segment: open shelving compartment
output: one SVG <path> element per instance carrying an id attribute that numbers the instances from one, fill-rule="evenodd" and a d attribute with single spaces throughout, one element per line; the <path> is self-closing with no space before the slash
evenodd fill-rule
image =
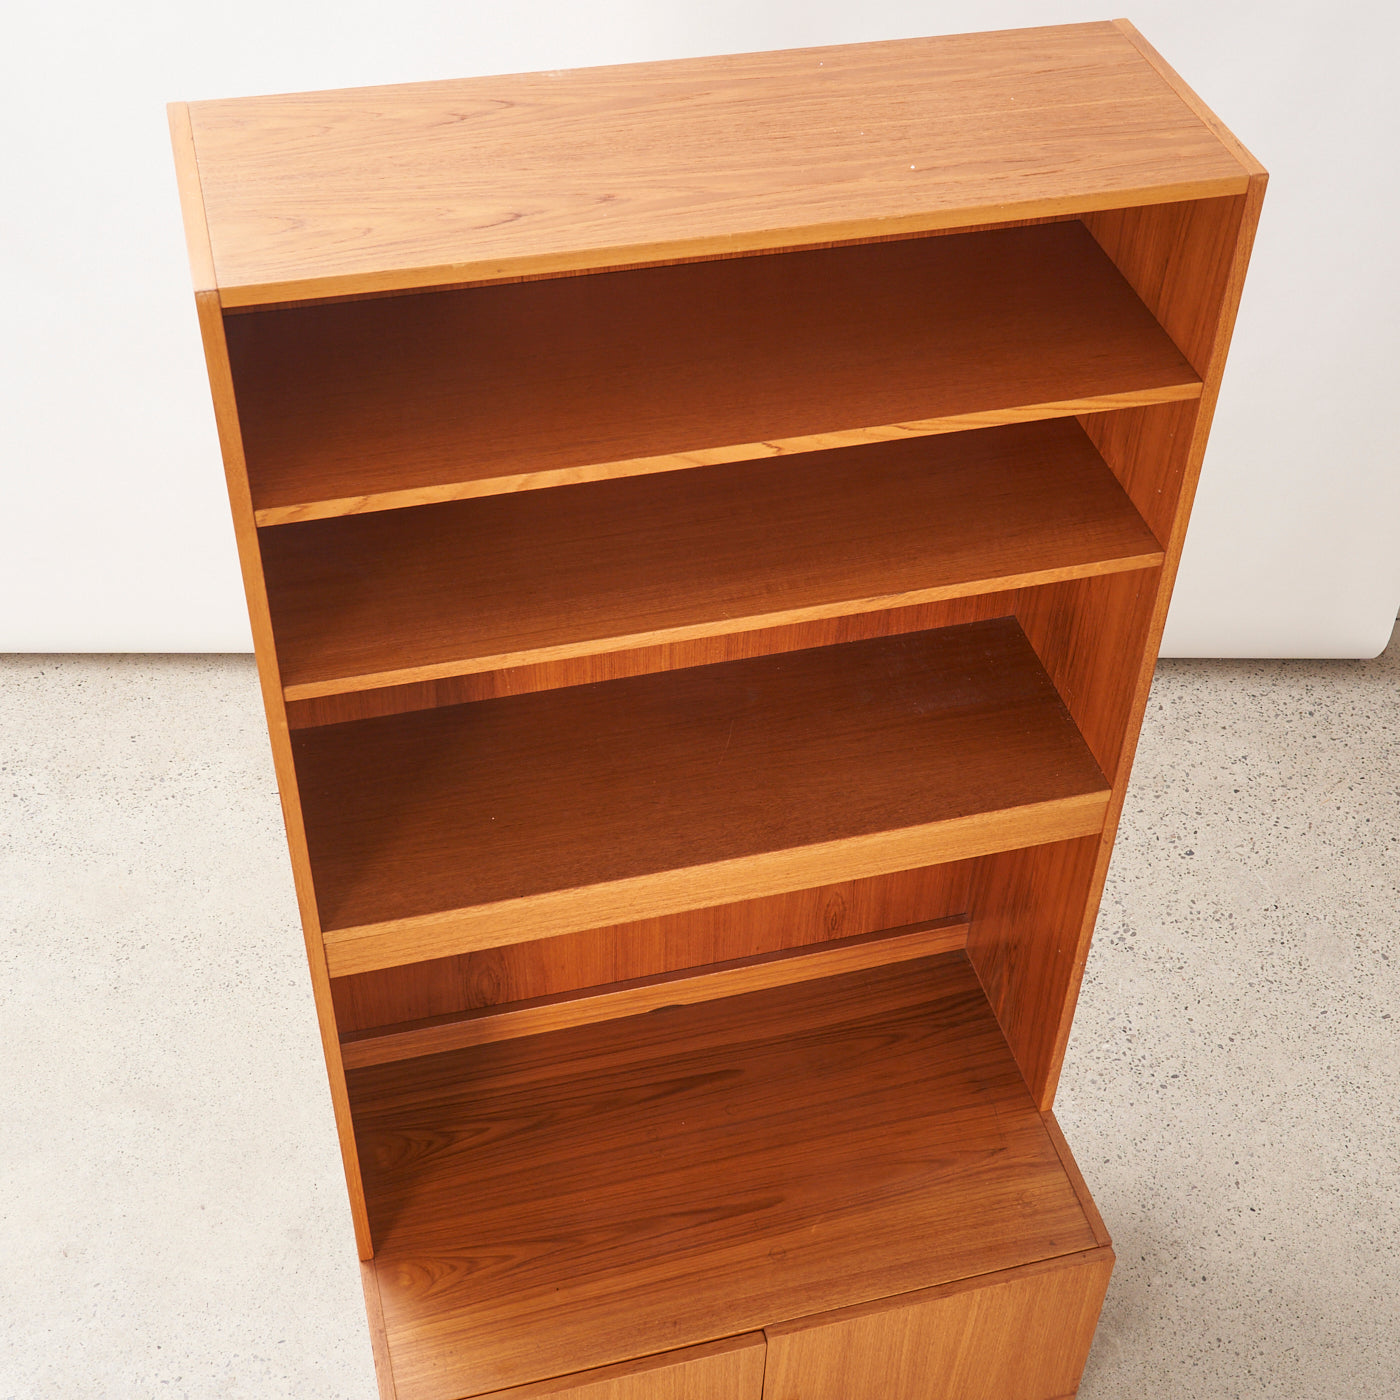
<path id="1" fill-rule="evenodd" d="M 1050 1111 L 1259 206 L 1264 173 L 1144 43 L 1123 23 L 172 108 L 197 295 L 383 1393 L 402 1400 L 566 1396 L 581 1400 L 1061 1400 L 1075 1391 L 1113 1261 L 1109 1238 Z M 653 146 L 709 174 L 678 194 L 638 152 Z M 867 114 L 858 147 L 846 128 L 853 101 Z M 541 173 L 567 149 L 567 179 Z M 711 122 L 738 133 L 717 151 Z M 790 173 L 791 131 L 807 160 Z"/>

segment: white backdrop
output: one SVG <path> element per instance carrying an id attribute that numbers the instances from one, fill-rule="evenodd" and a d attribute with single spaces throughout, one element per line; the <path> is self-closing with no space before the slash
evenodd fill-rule
<path id="1" fill-rule="evenodd" d="M 5 26 L 3 210 L 4 321 L 0 334 L 0 598 L 0 649 L 31 651 L 230 651 L 250 648 L 190 294 L 163 102 L 1109 18 L 1073 0 L 928 0 L 689 0 L 340 1 L 335 7 L 301 0 L 131 0 L 123 6 L 56 3 L 11 11 Z M 1400 10 L 1392 5 L 1284 0 L 1139 0 L 1129 16 L 1270 169 L 1272 181 L 1167 636 L 1168 655 L 1365 656 L 1383 647 L 1400 602 L 1400 481 L 1387 391 L 1397 368 L 1395 51 Z"/>

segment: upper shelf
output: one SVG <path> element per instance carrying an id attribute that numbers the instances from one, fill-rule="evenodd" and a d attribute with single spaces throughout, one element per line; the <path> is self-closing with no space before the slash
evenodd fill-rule
<path id="1" fill-rule="evenodd" d="M 999 230 L 264 312 L 229 318 L 227 330 L 252 495 L 260 526 L 675 469 L 1199 396 L 1199 378 L 1080 221 Z"/>
<path id="2" fill-rule="evenodd" d="M 184 180 L 208 233 L 203 277 L 229 307 L 471 282 L 871 237 L 1111 207 L 1241 193 L 1248 159 L 1186 91 L 1179 95 L 1129 26 L 1089 24 L 577 70 L 194 103 L 187 110 L 194 158 Z"/>
<path id="3" fill-rule="evenodd" d="M 1112 474 L 1073 418 L 707 468 L 668 477 L 642 477 L 283 526 L 262 533 L 263 560 L 282 681 L 289 701 L 846 615 L 1161 564 L 1162 551 Z"/>
<path id="4" fill-rule="evenodd" d="M 1064 839 L 1101 831 L 1109 787 L 1018 625 L 1004 619 L 297 731 L 292 741 L 317 901 L 331 974 L 340 975 Z"/>

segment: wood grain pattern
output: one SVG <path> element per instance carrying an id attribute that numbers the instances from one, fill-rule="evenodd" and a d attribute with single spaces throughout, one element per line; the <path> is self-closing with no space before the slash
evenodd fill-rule
<path id="1" fill-rule="evenodd" d="M 769 1343 L 764 1400 L 969 1400 L 1054 1400 L 1075 1394 L 1113 1266 L 1113 1252 L 1105 1248 L 963 1282 L 764 1329 Z"/>
<path id="2" fill-rule="evenodd" d="M 191 107 L 224 305 L 242 305 L 787 246 L 801 237 L 830 240 L 1239 192 L 1245 175 L 1236 158 L 1117 29 L 1105 23 L 195 104 Z"/>
<path id="3" fill-rule="evenodd" d="M 443 1400 L 617 1361 L 794 1317 L 1093 1248 L 1093 1234 L 966 960 L 959 954 L 355 1072 L 349 1077 L 370 1199 L 388 1337 L 400 1400 Z"/>
<path id="4" fill-rule="evenodd" d="M 1074 221 L 936 238 L 644 269 L 630 272 L 255 313 L 229 318 L 228 333 L 257 516 L 262 525 L 713 464 L 1198 395 L 1198 377 L 1081 224 Z"/>
<path id="5" fill-rule="evenodd" d="M 970 875 L 975 862 L 954 862 L 866 879 L 839 882 L 650 919 L 341 977 L 332 981 L 337 1023 L 343 1033 L 481 1009 L 666 973 L 951 917 L 967 910 Z"/>
<path id="6" fill-rule="evenodd" d="M 297 761 L 323 930 L 333 974 L 668 913 L 791 889 L 1096 832 L 1107 785 L 1018 627 L 1005 620 L 384 719 L 296 732 Z"/>
<path id="7" fill-rule="evenodd" d="M 1160 548 L 1076 422 L 1056 421 L 686 473 L 680 479 L 642 478 L 291 526 L 262 532 L 263 563 L 288 700 L 546 662 L 1160 565 Z"/>
<path id="8" fill-rule="evenodd" d="M 549 1396 L 569 1400 L 762 1400 L 766 1343 L 760 1332 L 546 1381 L 494 1392 L 478 1400 L 548 1400 Z"/>
<path id="9" fill-rule="evenodd" d="M 966 922 L 957 919 L 752 956 L 742 959 L 509 1004 L 342 1035 L 342 1060 L 350 1069 L 580 1026 L 859 970 L 913 960 L 966 947 Z"/>
<path id="10" fill-rule="evenodd" d="M 1125 208 L 1086 214 L 1082 221 L 1187 359 L 1200 372 L 1207 366 L 1220 310 L 1220 299 L 1238 226 L 1240 196 L 1140 208 Z"/>

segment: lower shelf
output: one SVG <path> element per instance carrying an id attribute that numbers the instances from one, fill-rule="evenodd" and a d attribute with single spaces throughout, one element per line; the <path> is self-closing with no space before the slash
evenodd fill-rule
<path id="1" fill-rule="evenodd" d="M 382 1361 L 398 1400 L 459 1400 L 539 1383 L 769 1329 L 769 1351 L 782 1341 L 791 1374 L 801 1378 L 824 1313 L 861 1308 L 1057 1260 L 1069 1269 L 1093 1256 L 1096 1282 L 1073 1307 L 1088 1316 L 1080 1366 L 1111 1259 L 1101 1227 L 1052 1126 L 1036 1111 L 966 956 L 956 953 L 353 1071 L 348 1078 L 376 1252 L 370 1285 L 383 1316 Z M 630 1384 L 599 1396 L 673 1394 Z M 834 1328 L 861 1320 L 845 1314 L 829 1319 Z"/>
<path id="2" fill-rule="evenodd" d="M 1110 787 L 1017 621 L 1010 617 L 298 731 L 293 743 L 313 879 L 332 977 L 414 962 L 1101 832 Z"/>

